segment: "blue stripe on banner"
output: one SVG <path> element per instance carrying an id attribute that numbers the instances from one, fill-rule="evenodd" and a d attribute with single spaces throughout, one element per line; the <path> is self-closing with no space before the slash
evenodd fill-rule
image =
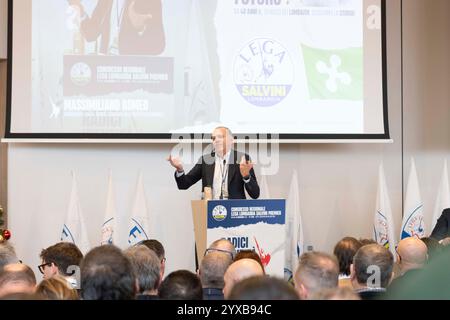
<path id="1" fill-rule="evenodd" d="M 115 218 L 110 218 L 110 219 L 105 222 L 104 222 L 102 226 L 104 226 L 108 223 L 114 219 Z"/>
<path id="2" fill-rule="evenodd" d="M 407 226 L 409 221 L 412 217 L 419 209 L 423 207 L 423 204 L 422 204 L 417 207 L 413 211 L 408 218 L 404 224 L 402 228 L 402 239 L 411 236 L 411 234 L 406 231 L 405 232 L 405 227 Z"/>
<path id="3" fill-rule="evenodd" d="M 75 241 L 73 236 L 69 228 L 64 224 L 63 229 L 63 234 L 65 230 L 68 234 L 67 233 L 68 238 L 70 235 L 70 238 L 73 244 L 74 243 L 75 245 Z M 61 239 L 62 240 L 63 240 L 62 236 Z"/>
<path id="4" fill-rule="evenodd" d="M 146 239 L 148 239 L 148 237 L 144 229 L 136 220 L 132 218 L 132 221 L 134 221 L 142 231 L 144 234 Z M 131 230 L 129 235 L 130 236 L 131 234 Z"/>

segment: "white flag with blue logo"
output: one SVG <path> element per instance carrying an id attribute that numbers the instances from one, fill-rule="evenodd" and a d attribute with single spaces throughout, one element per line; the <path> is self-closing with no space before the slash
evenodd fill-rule
<path id="1" fill-rule="evenodd" d="M 425 236 L 425 231 L 423 209 L 423 204 L 420 193 L 419 186 L 415 164 L 414 159 L 411 159 L 411 166 L 408 180 L 405 200 L 404 207 L 404 212 L 401 231 L 401 239 L 409 237 L 416 237 L 420 238 Z"/>
<path id="2" fill-rule="evenodd" d="M 116 223 L 116 214 L 115 199 L 113 185 L 112 176 L 112 172 L 109 173 L 108 186 L 105 214 L 104 220 L 101 231 L 101 245 L 112 244 L 116 243 L 116 236 L 115 232 L 117 232 Z"/>
<path id="3" fill-rule="evenodd" d="M 143 181 L 142 172 L 139 175 L 133 207 L 131 216 L 130 221 L 128 236 L 128 244 L 133 245 L 143 240 L 149 239 L 149 225 L 150 225 L 144 188 Z"/>
<path id="4" fill-rule="evenodd" d="M 72 188 L 69 202 L 67 215 L 63 228 L 60 241 L 65 242 L 70 242 L 75 244 L 80 250 L 84 254 L 90 250 L 90 246 L 88 238 L 87 230 L 83 216 L 78 195 L 76 179 L 74 171 L 72 174 Z"/>
<path id="5" fill-rule="evenodd" d="M 385 178 L 384 169 L 382 164 L 380 164 L 379 169 L 379 177 L 377 195 L 375 216 L 374 217 L 374 238 L 377 243 L 381 245 L 390 250 L 395 258 L 395 245 L 396 247 L 395 231 L 389 195 Z"/>
<path id="6" fill-rule="evenodd" d="M 304 250 L 304 244 L 302 222 L 300 210 L 299 189 L 297 174 L 297 170 L 294 170 L 293 177 L 291 182 L 289 194 L 287 199 L 286 210 L 286 238 L 285 261 L 285 267 L 284 271 L 285 279 L 289 281 L 290 280 L 298 265 L 298 260 Z"/>
<path id="7" fill-rule="evenodd" d="M 448 177 L 447 160 L 445 160 L 441 179 L 436 199 L 430 231 L 431 232 L 435 226 L 438 219 L 441 215 L 443 210 L 450 207 L 450 191 Z"/>

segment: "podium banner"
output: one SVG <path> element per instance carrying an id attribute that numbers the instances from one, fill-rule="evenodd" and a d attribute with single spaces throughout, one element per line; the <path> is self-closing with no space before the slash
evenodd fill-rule
<path id="1" fill-rule="evenodd" d="M 267 200 L 218 200 L 208 201 L 207 210 L 207 243 L 209 244 L 218 239 L 225 238 L 231 241 L 235 246 L 237 251 L 244 250 L 253 250 L 259 255 L 264 266 L 267 274 L 283 278 L 284 274 L 285 244 L 285 199 L 269 199 Z"/>

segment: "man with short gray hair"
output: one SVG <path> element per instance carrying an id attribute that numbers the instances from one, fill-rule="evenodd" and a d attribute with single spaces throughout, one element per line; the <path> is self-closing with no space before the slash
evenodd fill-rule
<path id="1" fill-rule="evenodd" d="M 4 242 L 6 243 L 0 243 L 0 271 L 2 270 L 4 266 L 10 264 L 17 263 L 20 261 L 17 257 L 13 246 L 8 243 Z"/>
<path id="2" fill-rule="evenodd" d="M 224 252 L 216 251 L 212 251 L 205 255 L 201 263 L 199 270 L 199 276 L 202 283 L 203 293 L 203 300 L 223 300 L 224 296 L 222 291 L 224 286 L 224 275 L 227 269 L 233 261 L 230 255 Z"/>
<path id="3" fill-rule="evenodd" d="M 306 252 L 300 257 L 298 266 L 294 276 L 294 282 L 296 290 L 301 300 L 306 300 L 311 299 L 312 296 L 323 289 L 328 289 L 338 287 L 339 268 L 338 261 L 334 256 L 320 252 Z"/>
<path id="4" fill-rule="evenodd" d="M 158 289 L 161 282 L 160 261 L 155 252 L 154 252 L 144 245 L 137 245 L 129 248 L 124 251 L 125 256 L 129 259 L 131 263 L 138 281 L 139 289 L 137 296 L 137 300 L 147 300 L 158 299 Z"/>
<path id="5" fill-rule="evenodd" d="M 393 256 L 389 250 L 378 244 L 371 244 L 362 247 L 358 250 L 353 259 L 353 263 L 350 268 L 352 285 L 355 290 L 363 300 L 369 300 L 381 298 L 386 291 L 386 289 L 392 279 L 394 261 Z"/>

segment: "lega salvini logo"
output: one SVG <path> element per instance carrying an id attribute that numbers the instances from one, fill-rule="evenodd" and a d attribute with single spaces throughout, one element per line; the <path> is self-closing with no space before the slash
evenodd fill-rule
<path id="1" fill-rule="evenodd" d="M 212 215 L 215 220 L 220 222 L 221 221 L 225 220 L 225 219 L 227 216 L 227 210 L 224 206 L 220 205 L 218 205 L 214 207 L 212 211 Z"/>
<path id="2" fill-rule="evenodd" d="M 283 100 L 289 93 L 291 89 L 293 81 L 293 63 L 286 49 L 280 43 L 273 39 L 265 38 L 257 38 L 247 43 L 240 51 L 235 58 L 234 65 L 234 81 L 241 96 L 250 103 L 255 106 L 264 107 L 274 106 Z"/>

